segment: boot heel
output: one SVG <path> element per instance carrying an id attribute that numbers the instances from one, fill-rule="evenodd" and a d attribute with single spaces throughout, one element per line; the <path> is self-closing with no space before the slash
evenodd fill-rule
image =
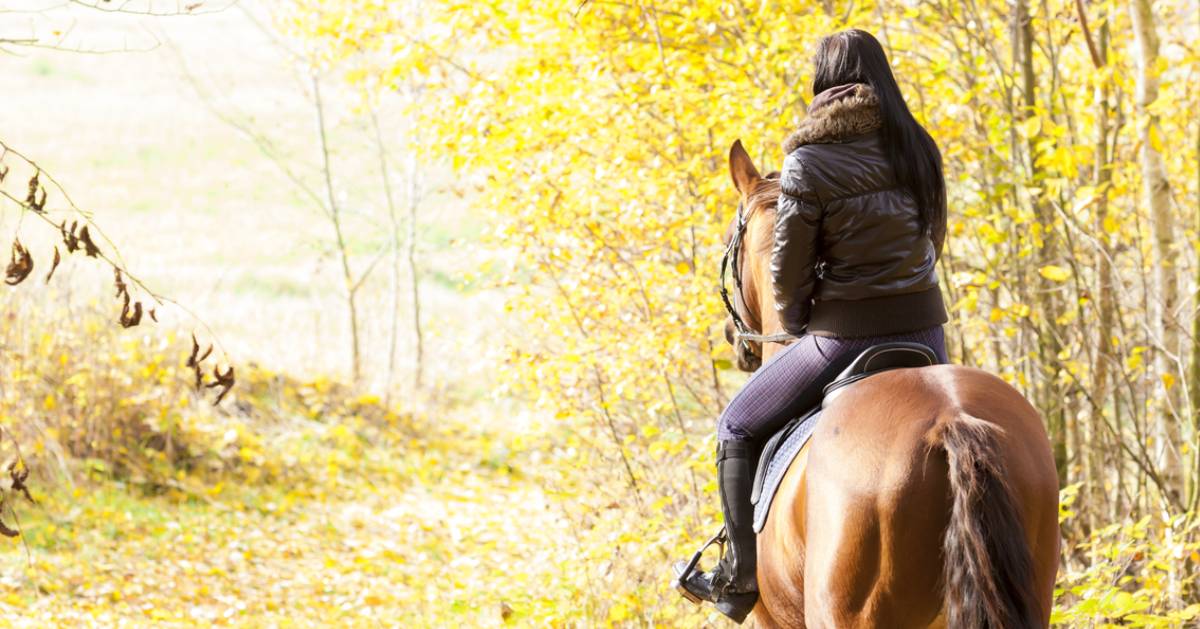
<path id="1" fill-rule="evenodd" d="M 755 608 L 759 595 L 756 591 L 747 593 L 725 593 L 715 605 L 717 610 L 739 624 L 743 623 L 749 614 Z"/>

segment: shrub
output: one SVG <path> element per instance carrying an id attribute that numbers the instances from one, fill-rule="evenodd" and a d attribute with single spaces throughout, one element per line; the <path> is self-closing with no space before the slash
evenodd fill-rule
<path id="1" fill-rule="evenodd" d="M 89 477 L 125 481 L 151 492 L 180 491 L 189 496 L 206 491 L 207 485 L 226 480 L 255 483 L 304 480 L 321 468 L 314 459 L 313 446 L 319 441 L 335 447 L 322 455 L 352 458 L 355 446 L 368 439 L 386 438 L 409 425 L 411 417 L 386 407 L 377 396 L 358 394 L 352 387 L 325 377 L 304 380 L 251 365 L 239 365 L 239 386 L 218 406 L 212 405 L 212 395 L 196 390 L 193 372 L 185 365 L 190 338 L 152 328 L 124 330 L 107 321 L 98 309 L 44 311 L 18 307 L 0 322 L 3 358 L 0 362 L 0 415 L 36 479 Z"/>
<path id="2" fill-rule="evenodd" d="M 1196 578 L 1200 561 L 1200 523 L 1183 514 L 1165 518 L 1146 516 L 1139 520 L 1112 524 L 1094 530 L 1082 541 L 1065 549 L 1066 557 L 1058 579 L 1052 623 L 1056 625 L 1083 626 L 1179 627 L 1194 626 L 1200 616 Z M 1068 523 L 1077 516 L 1072 510 L 1080 485 L 1068 486 L 1062 493 L 1061 521 Z"/>

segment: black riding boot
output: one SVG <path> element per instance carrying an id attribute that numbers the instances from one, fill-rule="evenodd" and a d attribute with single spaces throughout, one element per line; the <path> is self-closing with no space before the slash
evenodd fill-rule
<path id="1" fill-rule="evenodd" d="M 704 601 L 713 602 L 719 611 L 740 624 L 756 604 L 758 596 L 756 577 L 756 535 L 753 529 L 753 507 L 750 501 L 756 461 L 750 443 L 738 441 L 723 441 L 718 444 L 717 454 L 718 484 L 725 524 L 724 532 L 726 547 L 720 562 L 711 572 L 701 573 L 694 569 L 699 555 L 690 562 L 680 562 L 675 565 L 675 587 L 687 598 L 697 603 Z"/>

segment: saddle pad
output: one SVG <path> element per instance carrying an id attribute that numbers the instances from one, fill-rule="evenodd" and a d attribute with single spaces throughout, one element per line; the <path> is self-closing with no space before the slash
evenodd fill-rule
<path id="1" fill-rule="evenodd" d="M 786 426 L 765 446 L 759 468 L 752 498 L 754 505 L 754 520 L 753 525 L 755 533 L 761 532 L 767 518 L 771 504 L 781 481 L 796 456 L 811 436 L 818 422 L 820 413 L 819 408 L 793 421 Z"/>

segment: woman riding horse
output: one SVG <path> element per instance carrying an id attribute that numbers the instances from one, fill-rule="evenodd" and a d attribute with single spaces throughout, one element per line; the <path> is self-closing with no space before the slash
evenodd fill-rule
<path id="1" fill-rule="evenodd" d="M 733 299 L 745 308 L 746 323 L 767 332 L 764 319 L 772 319 L 795 340 L 763 362 L 718 420 L 717 473 L 728 548 L 711 572 L 687 571 L 685 562 L 676 565 L 677 585 L 693 599 L 713 602 L 721 613 L 741 623 L 759 600 L 753 509 L 750 500 L 758 446 L 779 428 L 820 401 L 822 389 L 864 349 L 884 342 L 905 341 L 928 345 L 943 363 L 947 362 L 942 325 L 948 320 L 935 269 L 946 233 L 946 200 L 941 155 L 934 141 L 909 111 L 878 40 L 862 30 L 849 30 L 823 38 L 817 51 L 812 100 L 807 117 L 783 144 L 787 154 L 779 181 L 769 265 L 770 284 L 765 297 L 742 293 Z M 958 401 L 948 398 L 943 409 L 928 410 L 947 419 L 931 425 L 909 448 L 915 452 L 941 446 L 952 461 L 941 460 L 940 497 L 929 499 L 948 512 L 973 503 L 980 495 L 955 495 L 951 503 L 938 502 L 954 491 L 969 492 L 971 483 L 954 484 L 957 470 L 988 464 L 1003 469 L 1000 461 L 973 461 L 970 457 L 1006 456 L 990 423 L 967 416 Z M 1049 614 L 1048 602 L 1031 600 L 1053 582 L 1053 564 L 1038 562 L 1036 583 L 1014 585 L 1008 599 L 1028 598 L 1004 612 L 1005 591 L 979 604 L 993 618 L 1009 617 L 1014 626 L 1045 624 L 1036 618 Z M 1027 485 L 1034 488 L 1017 496 L 1039 506 L 1026 516 L 1039 522 L 1037 530 L 1027 532 L 1043 551 L 1050 542 L 1057 552 L 1057 522 L 1044 506 L 1058 499 L 1053 468 L 1034 456 Z M 1013 527 L 1006 539 L 979 542 L 989 552 L 1011 545 L 1015 572 L 1034 581 L 1032 569 L 1021 568 L 1030 552 L 1018 511 L 998 496 L 988 511 Z M 958 367 L 945 367 L 973 372 L 960 375 L 991 395 L 990 387 L 1005 387 L 1002 397 L 1017 417 L 1010 427 L 1045 436 L 1037 415 L 1011 387 L 989 375 Z M 756 203 L 755 188 L 764 182 L 749 164 L 749 175 L 732 174 L 745 202 Z M 970 538 L 973 514 L 955 512 L 963 539 Z M 932 587 L 947 588 L 937 556 L 924 559 L 939 566 Z M 773 313 L 753 313 L 755 304 L 774 301 Z M 819 442 L 826 424 L 838 421 L 824 418 L 813 443 Z M 733 338 L 741 363 L 747 346 Z M 984 487 L 992 476 L 969 476 Z M 942 532 L 956 523 L 938 524 L 938 543 Z M 799 601 L 799 622 L 802 627 L 805 601 Z M 946 555 L 956 543 L 947 532 Z M 929 398 L 938 398 L 937 385 L 930 385 Z M 799 558 L 799 571 L 814 571 Z"/>

